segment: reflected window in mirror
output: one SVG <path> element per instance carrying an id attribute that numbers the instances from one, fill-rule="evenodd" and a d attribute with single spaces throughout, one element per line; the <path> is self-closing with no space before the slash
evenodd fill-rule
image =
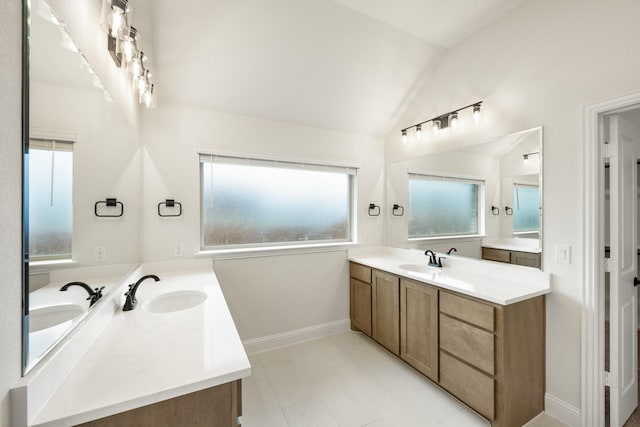
<path id="1" fill-rule="evenodd" d="M 57 141 L 49 139 L 30 139 L 29 144 L 29 252 L 31 261 L 71 259 L 72 255 L 73 198 L 73 142 L 67 141 Z"/>
<path id="2" fill-rule="evenodd" d="M 540 226 L 540 195 L 539 186 L 535 185 L 513 183 L 513 229 L 514 235 L 533 234 L 538 234 Z"/>
<path id="3" fill-rule="evenodd" d="M 467 179 L 416 174 L 409 174 L 409 197 L 408 210 L 409 214 L 408 235 L 410 239 L 478 235 L 482 233 L 483 225 L 482 203 L 484 192 L 484 181 Z"/>

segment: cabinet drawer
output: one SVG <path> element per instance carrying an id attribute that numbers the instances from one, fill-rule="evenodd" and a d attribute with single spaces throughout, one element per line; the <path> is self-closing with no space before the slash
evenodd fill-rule
<path id="1" fill-rule="evenodd" d="M 440 312 L 445 313 L 453 317 L 475 325 L 490 331 L 495 331 L 494 307 L 486 304 L 445 292 L 440 291 Z"/>
<path id="2" fill-rule="evenodd" d="M 495 380 L 492 378 L 458 360 L 454 357 L 445 352 L 440 351 L 440 385 L 489 420 L 495 419 Z"/>
<path id="3" fill-rule="evenodd" d="M 472 365 L 491 375 L 495 374 L 494 351 L 494 337 L 493 333 L 475 327 L 452 318 L 444 314 L 440 314 L 440 348 L 454 355 Z"/>
<path id="4" fill-rule="evenodd" d="M 372 271 L 370 267 L 364 266 L 360 264 L 355 263 L 351 262 L 350 265 L 350 276 L 359 280 L 366 283 L 371 284 Z"/>
<path id="5" fill-rule="evenodd" d="M 511 263 L 514 264 L 531 267 L 540 268 L 541 264 L 541 259 L 540 254 L 533 253 L 512 251 L 511 254 Z"/>
<path id="6" fill-rule="evenodd" d="M 509 263 L 511 262 L 511 252 L 507 250 L 503 250 L 491 248 L 483 247 L 482 250 L 482 259 L 495 261 Z"/>

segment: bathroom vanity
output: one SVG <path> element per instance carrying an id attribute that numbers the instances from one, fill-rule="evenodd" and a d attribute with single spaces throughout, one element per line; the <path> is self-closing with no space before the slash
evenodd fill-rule
<path id="1" fill-rule="evenodd" d="M 427 259 L 420 251 L 385 248 L 363 254 L 350 254 L 351 327 L 364 333 L 491 422 L 492 426 L 519 427 L 544 411 L 545 373 L 545 295 L 550 292 L 548 275 L 537 270 L 453 257 L 443 260 L 445 267 L 439 270 L 426 267 Z"/>
<path id="2" fill-rule="evenodd" d="M 187 425 L 235 426 L 241 413 L 241 380 L 251 374 L 251 367 L 209 259 L 182 261 L 143 264 L 124 281 L 124 286 L 100 304 L 99 310 L 93 313 L 53 352 L 32 370 L 12 391 L 12 426 L 90 426 L 155 425 L 160 426 Z M 131 311 L 122 311 L 126 285 L 147 274 L 155 274 L 161 279 L 157 282 L 148 280 L 141 284 L 137 292 L 138 305 Z"/>

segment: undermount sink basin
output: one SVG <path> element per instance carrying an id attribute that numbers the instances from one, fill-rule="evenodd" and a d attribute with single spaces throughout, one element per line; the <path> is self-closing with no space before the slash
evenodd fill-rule
<path id="1" fill-rule="evenodd" d="M 425 264 L 402 264 L 397 267 L 404 270 L 415 273 L 424 273 L 437 274 L 441 272 L 441 268 L 436 267 L 432 267 Z"/>
<path id="2" fill-rule="evenodd" d="M 207 294 L 198 290 L 184 290 L 165 293 L 154 297 L 150 299 L 143 304 L 143 309 L 148 312 L 155 313 L 167 313 L 185 310 L 196 306 L 204 302 L 207 298 Z"/>
<path id="3" fill-rule="evenodd" d="M 31 310 L 29 313 L 29 332 L 35 332 L 56 326 L 73 319 L 85 313 L 86 309 L 82 306 L 77 304 L 62 304 L 58 305 L 48 306 Z"/>

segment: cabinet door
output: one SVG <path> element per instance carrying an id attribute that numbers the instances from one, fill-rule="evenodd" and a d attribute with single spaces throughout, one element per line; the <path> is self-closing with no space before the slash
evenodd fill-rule
<path id="1" fill-rule="evenodd" d="M 372 336 L 376 341 L 395 354 L 400 355 L 399 298 L 399 277 L 394 275 L 375 270 L 373 272 L 372 297 Z"/>
<path id="2" fill-rule="evenodd" d="M 400 313 L 401 358 L 433 381 L 438 382 L 438 289 L 425 284 L 421 284 L 401 278 L 400 291 Z"/>
<path id="3" fill-rule="evenodd" d="M 350 311 L 351 325 L 352 329 L 359 330 L 371 337 L 372 317 L 371 319 L 372 301 L 371 285 L 352 278 L 350 280 Z"/>

